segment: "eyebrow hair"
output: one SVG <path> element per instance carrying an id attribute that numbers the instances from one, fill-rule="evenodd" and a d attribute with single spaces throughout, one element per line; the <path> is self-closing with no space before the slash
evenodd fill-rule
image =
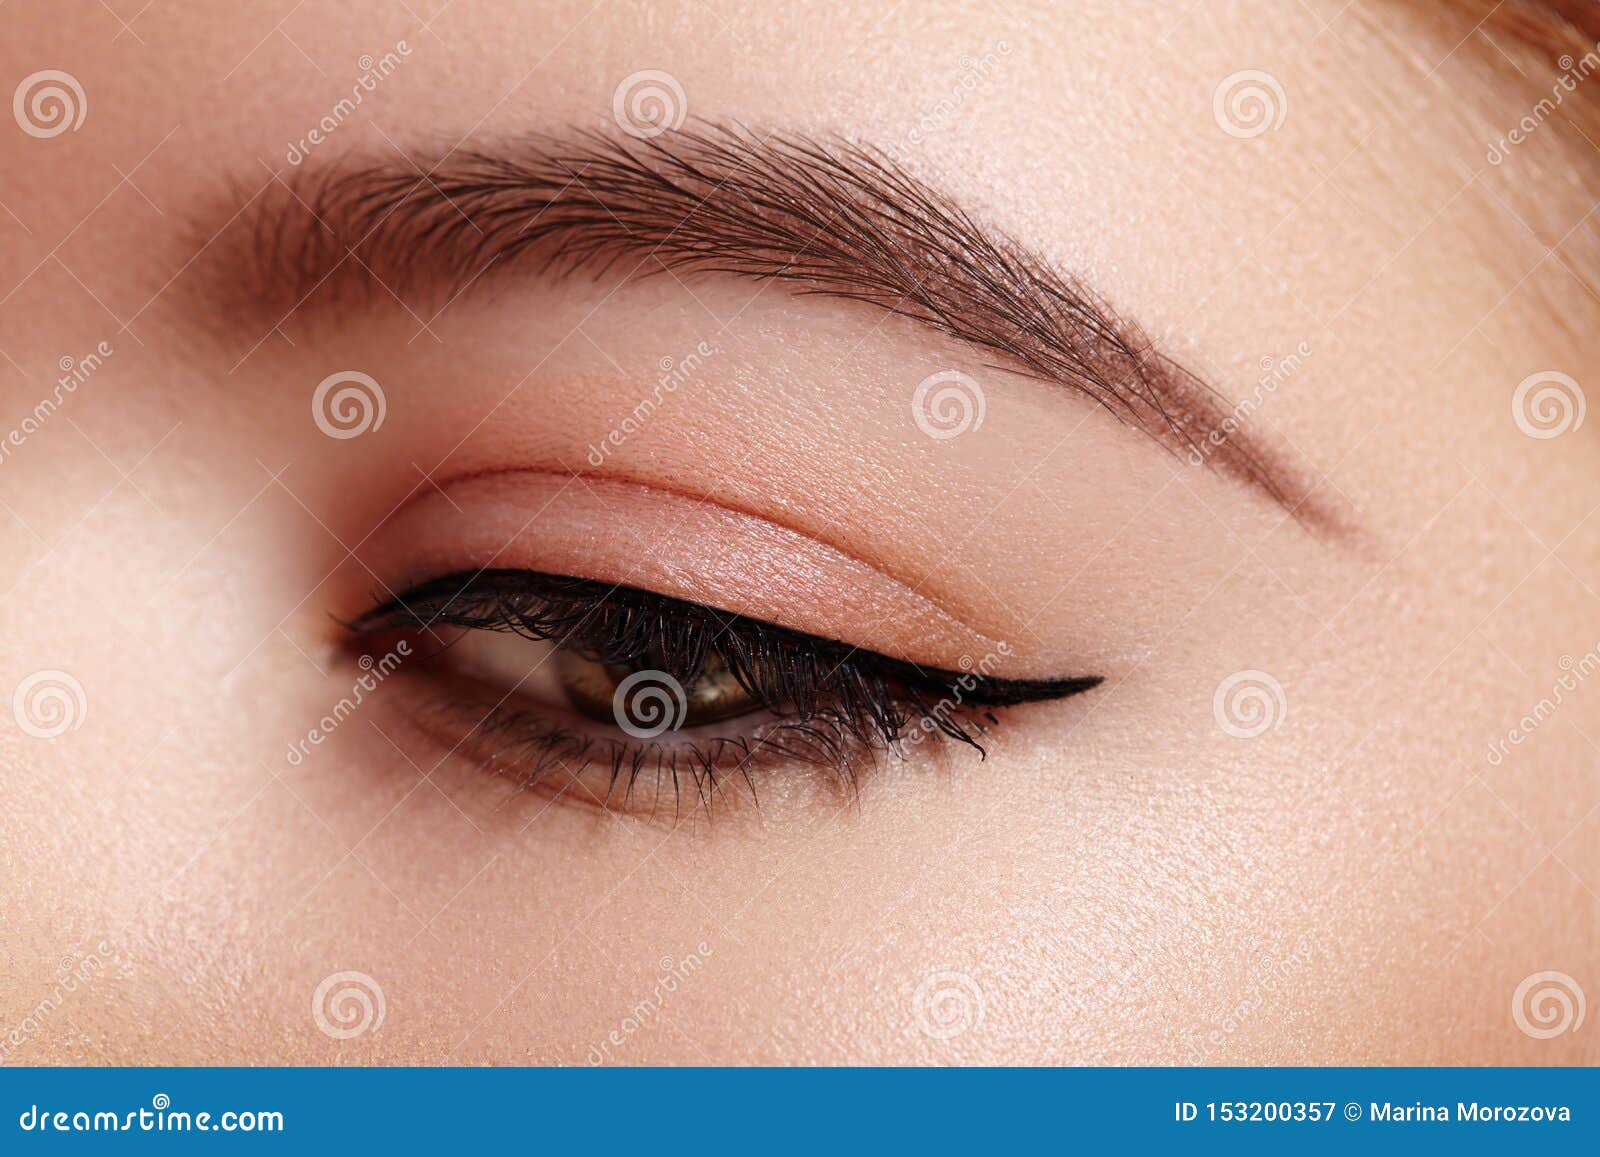
<path id="1" fill-rule="evenodd" d="M 339 161 L 282 175 L 238 215 L 243 244 L 230 247 L 228 305 L 291 314 L 312 302 L 430 294 L 447 302 L 483 281 L 529 265 L 538 276 L 712 274 L 784 282 L 797 293 L 861 302 L 910 319 L 995 358 L 997 367 L 1075 390 L 1174 453 L 1256 488 L 1312 529 L 1335 527 L 1341 519 L 1289 461 L 1242 430 L 1235 409 L 1196 376 L 1157 350 L 1145 334 L 1084 285 L 973 218 L 872 146 L 690 122 L 686 128 L 641 140 L 589 132 L 524 137 L 489 147 L 458 148 L 420 165 L 400 157 Z"/>

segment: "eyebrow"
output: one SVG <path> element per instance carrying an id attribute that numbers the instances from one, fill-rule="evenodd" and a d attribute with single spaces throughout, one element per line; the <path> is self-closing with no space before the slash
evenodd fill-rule
<path id="1" fill-rule="evenodd" d="M 1146 334 L 1085 285 L 974 218 L 871 145 L 692 122 L 685 128 L 642 140 L 590 132 L 529 136 L 425 158 L 342 158 L 282 175 L 236 213 L 222 252 L 229 282 L 206 295 L 233 315 L 273 315 L 274 327 L 300 311 L 384 298 L 451 301 L 475 287 L 516 270 L 542 277 L 716 275 L 784 283 L 796 293 L 859 302 L 911 320 L 994 358 L 994 366 L 1080 393 L 1175 454 L 1255 488 L 1313 530 L 1335 527 L 1340 517 L 1290 460 L 1243 429 L 1233 407 L 1195 375 L 1156 349 Z"/>

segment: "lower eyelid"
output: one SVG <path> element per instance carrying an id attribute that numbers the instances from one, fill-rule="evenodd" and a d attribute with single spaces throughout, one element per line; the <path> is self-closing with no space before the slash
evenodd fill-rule
<path id="1" fill-rule="evenodd" d="M 466 764 L 475 779 L 505 785 L 502 807 L 523 799 L 538 809 L 553 801 L 641 816 L 681 818 L 691 806 L 724 811 L 773 799 L 840 802 L 852 797 L 867 767 L 865 751 L 825 752 L 814 736 L 810 741 L 811 759 L 796 758 L 807 741 L 799 736 L 779 739 L 681 732 L 668 741 L 640 742 L 618 734 L 607 735 L 578 719 L 556 719 L 544 711 L 490 696 L 475 697 L 439 686 L 413 686 L 402 713 L 401 741 L 422 739 L 436 750 L 434 768 L 451 761 Z"/>
<path id="2" fill-rule="evenodd" d="M 547 677 L 557 647 L 504 632 L 450 628 L 437 640 L 444 648 L 419 648 L 424 661 L 402 671 L 406 702 L 400 714 L 410 733 L 435 747 L 440 761 L 457 760 L 510 786 L 517 796 L 527 792 L 631 811 L 679 815 L 687 798 L 704 806 L 736 794 L 759 804 L 758 783 L 780 788 L 788 799 L 825 793 L 833 803 L 853 798 L 864 775 L 881 767 L 881 759 L 906 759 L 928 739 L 950 736 L 932 717 L 909 712 L 891 747 L 888 737 L 829 709 L 805 719 L 758 710 L 707 726 L 654 728 L 661 715 L 635 717 L 633 730 L 620 715 L 614 728 L 577 715 L 556 681 Z M 999 720 L 986 709 L 958 707 L 948 718 L 959 723 L 971 753 L 984 752 L 977 739 Z M 391 632 L 378 631 L 364 638 L 377 649 Z M 441 674 L 429 654 L 452 665 Z M 530 688 L 529 664 L 542 681 Z"/>

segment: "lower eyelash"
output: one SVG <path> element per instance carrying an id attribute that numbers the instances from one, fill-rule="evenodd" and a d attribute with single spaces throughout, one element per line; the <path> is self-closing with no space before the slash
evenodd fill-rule
<path id="1" fill-rule="evenodd" d="M 893 739 L 881 739 L 840 712 L 825 708 L 803 720 L 772 717 L 744 735 L 678 736 L 669 741 L 601 735 L 559 722 L 539 710 L 450 693 L 433 694 L 414 718 L 415 725 L 520 791 L 560 792 L 581 803 L 627 811 L 659 812 L 664 793 L 671 796 L 673 815 L 680 815 L 685 802 L 696 803 L 708 812 L 727 795 L 730 783 L 738 783 L 759 807 L 758 773 L 798 764 L 824 772 L 830 785 L 842 798 L 855 799 L 863 777 L 880 757 L 909 758 L 900 741 L 910 728 L 928 737 L 949 738 L 950 727 L 928 716 L 910 717 Z M 965 711 L 964 730 L 981 734 L 997 721 L 993 713 Z M 648 805 L 634 805 L 635 791 L 647 787 Z M 963 739 L 983 756 L 984 749 L 971 737 Z M 593 787 L 584 780 L 598 770 Z"/>

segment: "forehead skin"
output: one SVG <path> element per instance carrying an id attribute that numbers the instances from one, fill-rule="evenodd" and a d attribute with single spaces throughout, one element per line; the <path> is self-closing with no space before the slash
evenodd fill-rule
<path id="1" fill-rule="evenodd" d="M 1485 150 L 1536 101 L 1500 56 L 1409 23 L 1405 12 L 1316 4 L 837 5 L 727 4 L 230 5 L 225 17 L 162 3 L 122 27 L 103 5 L 14 0 L 1 11 L 3 81 L 58 67 L 82 81 L 89 106 L 82 130 L 43 142 L 11 132 L 0 156 L 0 426 L 29 411 L 67 356 L 110 338 L 115 389 L 78 395 L 64 419 L 1 466 L 0 551 L 16 565 L 0 617 L 4 688 L 43 667 L 84 672 L 93 723 L 51 745 L 0 731 L 4 1025 L 24 1019 L 63 958 L 108 943 L 115 967 L 29 1042 L 29 1061 L 420 1061 L 581 1062 L 674 962 L 707 946 L 705 965 L 617 1055 L 627 1062 L 1593 1062 L 1593 1033 L 1539 1042 L 1507 1016 L 1517 982 L 1537 971 L 1581 972 L 1600 944 L 1600 750 L 1588 684 L 1498 765 L 1484 755 L 1600 638 L 1595 422 L 1548 441 L 1525 436 L 1511 418 L 1512 391 L 1532 373 L 1596 365 L 1595 298 L 1574 273 L 1593 258 L 1591 204 L 1565 177 L 1597 159 L 1548 126 L 1496 166 Z M 349 683 L 310 677 L 327 660 L 327 614 L 370 585 L 345 552 L 372 527 L 342 503 L 367 475 L 303 433 L 304 397 L 274 398 L 280 378 L 312 381 L 346 361 L 416 364 L 474 400 L 472 372 L 546 336 L 508 328 L 517 299 L 445 317 L 435 343 L 406 320 L 238 342 L 185 299 L 192 209 L 229 176 L 250 195 L 378 56 L 404 39 L 411 54 L 316 151 L 420 149 L 568 125 L 609 130 L 618 82 L 646 68 L 672 75 L 694 116 L 876 141 L 979 217 L 1088 281 L 1230 399 L 1249 395 L 1266 360 L 1311 351 L 1253 419 L 1338 494 L 1365 532 L 1355 544 L 1324 544 L 1215 477 L 1178 470 L 1093 417 L 1009 522 L 985 523 L 982 502 L 905 503 L 942 542 L 972 540 L 948 598 L 990 588 L 1030 610 L 1041 648 L 1078 648 L 1126 679 L 1093 715 L 1036 713 L 1004 743 L 989 773 L 890 774 L 853 810 L 814 807 L 759 826 L 683 836 L 604 816 L 496 828 L 448 782 L 414 794 L 370 774 L 283 775 L 278 752 Z M 753 346 L 794 331 L 874 375 L 916 340 L 867 316 L 768 297 L 747 316 Z M 319 980 L 342 968 L 380 976 L 389 1007 L 383 1032 L 341 1045 L 318 1033 L 304 1009 Z M 1255 741 L 1217 733 L 1209 701 L 1232 671 L 1274 671 L 1288 691 L 1284 726 Z M 1223 79 L 1251 68 L 1281 85 L 1282 124 L 1249 140 L 1222 131 L 1213 99 Z M 953 971 L 982 992 L 982 1022 L 951 1040 L 917 1031 L 918 986 Z M 677 289 L 646 289 L 609 314 L 598 344 L 631 368 L 633 324 L 673 334 Z M 397 411 L 399 493 L 445 451 Z M 1047 606 L 1051 563 L 1085 576 L 1083 597 Z M 1024 422 L 994 414 L 1018 459 L 1045 459 Z M 753 293 L 707 286 L 706 304 L 726 317 Z M 785 396 L 808 408 L 806 367 L 784 365 Z M 803 493 L 807 465 L 774 461 L 773 475 Z M 914 494 L 918 471 L 890 464 L 885 473 Z M 913 567 L 922 548 L 910 532 L 893 549 Z M 370 735 L 364 757 L 404 765 Z"/>

